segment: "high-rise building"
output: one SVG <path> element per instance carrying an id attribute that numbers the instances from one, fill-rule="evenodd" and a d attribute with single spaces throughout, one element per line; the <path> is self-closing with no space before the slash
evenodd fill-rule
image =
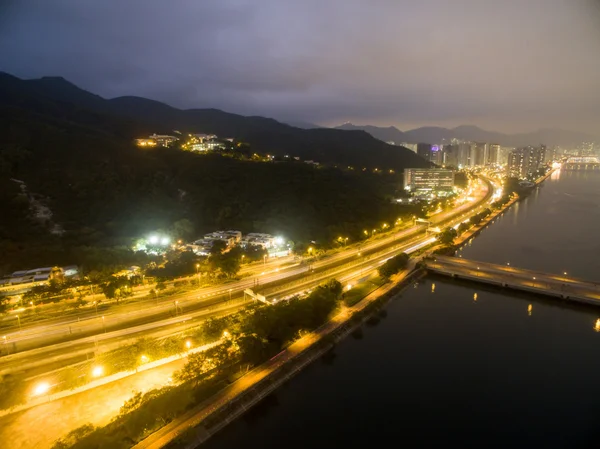
<path id="1" fill-rule="evenodd" d="M 431 157 L 432 144 L 422 143 L 418 143 L 416 153 L 428 161 L 430 161 Z"/>
<path id="2" fill-rule="evenodd" d="M 498 163 L 501 164 L 506 164 L 508 161 L 508 157 L 511 152 L 515 150 L 515 148 L 514 147 L 510 147 L 502 146 L 500 149 L 500 155 Z"/>
<path id="3" fill-rule="evenodd" d="M 530 174 L 536 171 L 544 164 L 545 158 L 546 147 L 542 145 L 539 147 L 526 147 L 520 148 L 509 153 L 507 165 L 507 177 L 525 178 Z"/>
<path id="4" fill-rule="evenodd" d="M 488 151 L 487 164 L 498 164 L 501 158 L 500 156 L 500 152 L 501 148 L 499 144 L 490 144 L 489 147 Z"/>
<path id="5" fill-rule="evenodd" d="M 471 166 L 471 144 L 466 142 L 458 143 L 458 164 L 459 168 L 467 167 Z"/>
<path id="6" fill-rule="evenodd" d="M 438 190 L 449 191 L 453 189 L 454 185 L 454 171 L 446 169 L 421 169 L 411 168 L 404 170 L 404 188 L 413 192 L 422 193 Z"/>
<path id="7" fill-rule="evenodd" d="M 432 145 L 431 147 L 430 158 L 429 160 L 437 165 L 442 165 L 443 163 L 443 153 L 441 147 L 438 145 Z"/>
<path id="8" fill-rule="evenodd" d="M 416 153 L 417 151 L 417 144 L 404 142 L 405 143 L 400 143 L 399 145 L 409 149 L 412 151 Z"/>
<path id="9" fill-rule="evenodd" d="M 458 151 L 459 149 L 458 144 L 445 144 L 442 149 L 443 155 L 443 164 L 447 167 L 455 167 L 457 168 L 459 164 L 458 159 Z"/>
<path id="10" fill-rule="evenodd" d="M 488 145 L 485 143 L 476 143 L 471 146 L 471 155 L 470 166 L 482 166 L 486 164 L 487 160 L 487 151 Z"/>

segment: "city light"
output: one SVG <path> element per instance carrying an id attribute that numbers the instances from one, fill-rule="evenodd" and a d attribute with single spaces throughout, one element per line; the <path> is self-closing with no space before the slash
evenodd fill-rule
<path id="1" fill-rule="evenodd" d="M 170 243 L 170 239 L 167 237 L 163 237 L 161 240 L 161 244 L 164 246 L 168 245 Z"/>
<path id="2" fill-rule="evenodd" d="M 149 358 L 146 355 L 142 355 L 141 358 L 142 363 L 144 363 L 148 362 Z"/>
<path id="3" fill-rule="evenodd" d="M 229 338 L 230 336 L 230 334 L 226 329 L 223 333 L 223 338 Z"/>
<path id="4" fill-rule="evenodd" d="M 33 393 L 34 396 L 39 396 L 47 393 L 50 389 L 50 385 L 46 382 L 42 382 L 37 385 L 34 390 Z"/>
<path id="5" fill-rule="evenodd" d="M 149 237 L 148 240 L 150 244 L 158 244 L 159 240 L 159 237 L 155 235 L 153 235 Z"/>
<path id="6" fill-rule="evenodd" d="M 283 237 L 277 236 L 279 237 L 275 237 L 274 241 L 276 245 L 280 246 L 281 245 L 285 242 L 284 241 Z"/>
<path id="7" fill-rule="evenodd" d="M 596 332 L 600 332 L 600 318 L 598 318 L 595 323 L 594 329 Z"/>
<path id="8" fill-rule="evenodd" d="M 185 343 L 187 349 L 190 349 L 192 345 L 191 341 L 189 340 L 188 339 Z"/>
<path id="9" fill-rule="evenodd" d="M 102 366 L 95 366 L 92 371 L 92 376 L 95 377 L 99 377 L 103 375 L 104 374 L 104 370 Z"/>

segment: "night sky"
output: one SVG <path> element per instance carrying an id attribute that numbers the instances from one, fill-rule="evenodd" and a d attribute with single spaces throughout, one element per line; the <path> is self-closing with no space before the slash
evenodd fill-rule
<path id="1" fill-rule="evenodd" d="M 425 125 L 455 126 L 468 123 L 503 132 L 529 131 L 541 127 L 558 127 L 600 134 L 600 1 L 593 0 L 139 0 L 0 0 L 0 69 L 25 79 L 47 75 L 62 76 L 86 89 L 108 98 L 124 95 L 140 95 L 181 107 L 214 107 L 233 112 L 332 125 L 348 121 L 359 124 L 395 125 L 402 129 Z"/>

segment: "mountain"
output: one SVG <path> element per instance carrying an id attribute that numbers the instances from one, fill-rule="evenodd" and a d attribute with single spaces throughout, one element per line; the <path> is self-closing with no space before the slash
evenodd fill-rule
<path id="1" fill-rule="evenodd" d="M 357 126 L 347 123 L 334 128 L 348 130 L 362 130 L 383 141 L 393 141 L 398 144 L 403 142 L 412 143 L 440 143 L 447 142 L 454 138 L 479 142 L 497 143 L 503 145 L 516 147 L 530 145 L 538 145 L 542 143 L 548 145 L 575 146 L 585 141 L 593 141 L 597 139 L 585 133 L 556 129 L 541 129 L 530 133 L 508 134 L 486 130 L 470 125 L 464 125 L 453 128 L 433 127 L 422 127 L 403 132 L 394 127 L 380 127 L 368 125 Z"/>
<path id="2" fill-rule="evenodd" d="M 323 128 L 322 126 L 312 123 L 303 121 L 291 120 L 280 119 L 279 121 L 281 122 L 297 128 L 306 129 Z"/>
<path id="3" fill-rule="evenodd" d="M 362 130 L 370 134 L 374 137 L 385 142 L 389 142 L 391 141 L 398 145 L 403 142 L 407 142 L 404 133 L 393 126 L 387 127 L 378 127 L 369 125 L 361 126 L 357 126 L 350 123 L 346 123 L 335 128 L 337 129 L 358 131 Z"/>
<path id="4" fill-rule="evenodd" d="M 408 150 L 384 144 L 363 131 L 320 129 L 303 130 L 263 117 L 246 117 L 213 109 L 181 110 L 159 102 L 139 97 L 122 97 L 108 100 L 80 89 L 62 78 L 49 78 L 27 81 L 0 72 L 0 203 L 3 209 L 0 230 L 0 274 L 33 267 L 73 264 L 98 271 L 148 263 L 143 254 L 134 254 L 130 249 L 133 241 L 154 232 L 164 232 L 174 237 L 190 240 L 216 229 L 238 229 L 244 232 L 265 232 L 283 235 L 300 245 L 314 240 L 328 246 L 340 234 L 359 241 L 364 231 L 396 219 L 402 212 L 391 200 L 399 184 L 398 174 L 353 170 L 340 170 L 322 165 L 318 168 L 290 159 L 270 163 L 248 160 L 237 154 L 199 154 L 168 148 L 141 149 L 135 146 L 132 139 L 155 132 L 202 132 L 237 138 L 249 143 L 251 151 L 281 155 L 295 155 L 333 165 L 388 168 L 423 167 L 429 164 Z M 33 216 L 31 205 L 34 201 L 51 211 L 51 220 Z M 62 234 L 51 233 L 55 224 L 63 230 Z"/>
<path id="5" fill-rule="evenodd" d="M 157 101 L 139 97 L 126 96 L 108 100 L 79 88 L 62 77 L 49 77 L 24 81 L 6 74 L 0 77 L 0 105 L 24 107 L 39 112 L 48 113 L 50 107 L 55 109 L 54 113 L 77 122 L 81 121 L 78 115 L 91 121 L 90 113 L 98 120 L 101 115 L 108 121 L 121 119 L 124 127 L 130 129 L 125 138 L 132 139 L 151 132 L 170 133 L 175 129 L 186 132 L 215 134 L 222 137 L 232 137 L 247 142 L 257 151 L 282 156 L 287 155 L 334 165 L 379 168 L 383 167 L 398 170 L 408 167 L 423 167 L 429 164 L 409 150 L 385 144 L 363 131 L 349 133 L 328 128 L 300 129 L 269 118 L 256 116 L 248 117 L 213 109 L 196 109 L 182 110 Z M 31 98 L 26 105 L 21 98 Z M 11 90 L 20 94 L 10 94 Z"/>

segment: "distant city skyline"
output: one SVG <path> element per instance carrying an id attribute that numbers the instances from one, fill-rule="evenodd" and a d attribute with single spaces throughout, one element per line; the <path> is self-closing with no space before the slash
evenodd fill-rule
<path id="1" fill-rule="evenodd" d="M 558 128 L 586 132 L 598 137 L 600 118 L 600 7 L 595 0 L 509 0 L 501 2 L 489 0 L 440 0 L 381 2 L 377 4 L 356 0 L 285 2 L 272 1 L 210 0 L 149 7 L 142 0 L 91 2 L 64 0 L 51 1 L 8 1 L 0 15 L 0 69 L 20 77 L 61 76 L 88 90 L 109 98 L 124 95 L 140 95 L 183 108 L 217 108 L 246 115 L 262 115 L 286 121 L 303 121 L 331 127 L 345 122 L 396 127 L 403 130 L 425 126 L 451 127 L 466 124 L 507 133 L 525 132 L 543 128 Z"/>

